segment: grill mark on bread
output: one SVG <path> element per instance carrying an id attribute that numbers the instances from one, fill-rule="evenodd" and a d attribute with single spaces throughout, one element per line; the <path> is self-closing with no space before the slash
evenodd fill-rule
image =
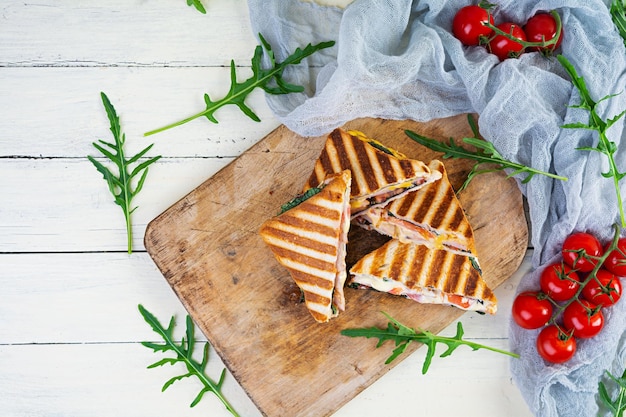
<path id="1" fill-rule="evenodd" d="M 276 247 L 275 250 L 276 255 L 283 259 L 290 259 L 309 268 L 327 271 L 334 271 L 334 264 L 323 260 L 314 258 L 290 249 L 278 247 Z M 306 275 L 307 279 L 305 281 L 322 288 L 329 289 L 333 287 L 331 282 L 322 278 L 316 277 L 303 271 L 299 271 L 300 274 Z"/>
<path id="2" fill-rule="evenodd" d="M 395 213 L 400 216 L 407 216 L 407 214 L 410 210 L 412 206 L 418 195 L 419 194 L 415 192 L 411 192 L 406 194 L 403 198 L 396 200 L 391 203 L 395 209 Z"/>
<path id="3" fill-rule="evenodd" d="M 446 277 L 442 274 L 443 266 L 447 253 L 447 252 L 442 250 L 432 251 L 432 256 L 428 264 L 429 268 L 431 272 L 428 276 L 426 281 L 425 286 L 430 287 L 436 288 L 440 287 L 441 281 L 446 281 Z M 426 248 L 423 249 L 426 251 Z"/>
<path id="4" fill-rule="evenodd" d="M 412 268 L 411 272 L 414 276 L 419 277 L 422 275 L 422 271 L 426 268 L 431 268 L 426 262 L 415 263 L 415 259 L 424 259 L 424 257 L 427 252 L 427 247 L 419 245 L 421 246 L 416 246 L 415 255 L 411 264 Z M 426 282 L 424 285 L 428 285 Z"/>
<path id="5" fill-rule="evenodd" d="M 317 304 L 323 305 L 325 306 L 331 303 L 331 301 L 329 298 L 310 291 L 309 291 L 304 290 L 303 293 L 306 300 L 312 303 Z"/>
<path id="6" fill-rule="evenodd" d="M 468 295 L 469 296 L 474 296 L 476 293 L 478 288 L 478 284 L 479 278 L 478 273 L 472 268 L 469 272 L 468 270 L 468 275 L 464 288 L 464 293 Z"/>
<path id="7" fill-rule="evenodd" d="M 352 166 L 351 162 L 346 153 L 341 150 L 345 150 L 345 144 L 341 130 L 335 129 L 331 134 L 332 143 L 334 147 L 334 151 L 333 154 L 334 160 L 337 164 L 337 168 L 341 171 L 346 169 L 350 169 Z M 331 166 L 331 171 L 327 171 L 327 173 L 334 172 Z"/>
<path id="8" fill-rule="evenodd" d="M 447 280 L 443 288 L 443 291 L 448 293 L 463 294 L 463 291 L 458 288 L 459 281 L 462 280 L 466 272 L 463 268 L 463 266 L 466 261 L 463 257 L 458 256 L 451 258 L 451 263 L 449 271 L 449 275 L 459 277 L 455 280 Z M 469 295 L 468 293 L 464 295 Z"/>
<path id="9" fill-rule="evenodd" d="M 371 146 L 360 139 L 352 137 L 351 143 L 354 150 L 354 156 L 356 157 L 356 161 L 362 170 L 364 179 L 366 182 L 367 187 L 366 192 L 370 193 L 380 187 L 380 185 L 376 178 L 376 170 L 372 163 L 367 147 Z"/>
<path id="10" fill-rule="evenodd" d="M 413 217 L 417 223 L 422 223 L 428 214 L 432 209 L 432 205 L 437 193 L 436 187 L 432 186 L 427 186 L 419 190 L 419 194 L 410 193 L 412 197 L 407 197 L 410 201 L 407 203 L 413 204 L 414 202 L 417 203 L 419 198 L 420 206 L 415 210 Z M 400 215 L 407 216 L 412 207 L 408 207 L 405 213 Z"/>
<path id="11" fill-rule="evenodd" d="M 315 165 L 314 172 L 309 178 L 305 186 L 305 190 L 319 185 L 323 180 L 326 174 L 339 172 L 345 169 L 353 170 L 351 196 L 355 197 L 373 193 L 388 184 L 396 184 L 414 177 L 419 174 L 428 174 L 430 171 L 428 167 L 419 161 L 408 159 L 399 159 L 380 150 L 363 139 L 337 128 L 328 135 L 325 145 Z"/>
<path id="12" fill-rule="evenodd" d="M 268 229 L 269 234 L 273 235 L 278 239 L 303 247 L 307 247 L 326 253 L 331 253 L 337 250 L 333 245 L 325 244 L 304 236 L 296 234 L 284 229 L 272 227 L 271 229 Z M 305 227 L 305 222 L 300 219 L 291 217 L 283 218 L 283 224 L 293 226 L 296 228 L 306 229 L 306 231 L 310 233 L 314 232 L 324 236 L 332 237 L 337 235 L 337 231 L 330 227 L 318 224 Z M 334 250 L 326 249 L 324 248 L 335 248 Z"/>
<path id="13" fill-rule="evenodd" d="M 404 176 L 408 178 L 415 176 L 417 173 L 414 168 L 412 161 L 408 159 L 400 159 L 399 162 L 402 169 L 404 173 Z"/>
<path id="14" fill-rule="evenodd" d="M 449 227 L 453 230 L 459 231 L 463 236 L 468 237 L 468 229 L 464 227 L 462 231 L 461 229 L 461 225 L 464 219 L 464 215 L 462 211 L 463 210 L 455 210 L 451 219 L 449 222 Z"/>
<path id="15" fill-rule="evenodd" d="M 389 266 L 389 277 L 396 277 L 403 276 L 402 271 L 403 273 L 403 265 L 405 257 L 405 251 L 397 251 L 393 257 L 389 261 L 390 265 Z"/>
<path id="16" fill-rule="evenodd" d="M 332 172 L 332 167 L 331 162 L 329 158 L 329 154 L 326 152 L 322 152 L 316 164 L 316 168 L 313 174 L 310 178 L 308 184 L 310 188 L 318 187 L 322 183 L 324 176 L 325 172 Z M 321 170 L 317 171 L 319 167 Z"/>
<path id="17" fill-rule="evenodd" d="M 394 182 L 396 179 L 389 157 L 385 154 L 376 152 L 378 153 L 375 154 L 377 162 L 380 166 L 384 177 L 386 182 L 390 183 Z"/>
<path id="18" fill-rule="evenodd" d="M 318 312 L 313 310 L 309 310 L 312 315 L 317 322 L 325 322 L 328 318 L 327 316 Z M 306 294 L 305 297 L 306 299 Z"/>
<path id="19" fill-rule="evenodd" d="M 436 208 L 431 207 L 429 211 L 432 215 L 429 222 L 429 225 L 434 228 L 439 228 L 446 225 L 446 221 L 448 214 L 451 209 L 451 199 L 447 197 L 440 201 Z M 453 225 L 449 224 L 450 229 L 454 230 Z"/>

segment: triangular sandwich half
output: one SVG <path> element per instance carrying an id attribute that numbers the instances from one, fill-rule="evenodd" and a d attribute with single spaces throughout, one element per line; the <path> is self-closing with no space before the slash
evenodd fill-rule
<path id="1" fill-rule="evenodd" d="M 326 322 L 345 309 L 344 286 L 347 276 L 345 260 L 347 239 L 350 222 L 350 207 L 349 200 L 351 184 L 351 172 L 347 170 L 337 174 L 330 175 L 319 185 L 283 207 L 284 211 L 275 217 L 266 221 L 260 229 L 260 234 L 264 241 L 271 249 L 276 258 L 289 272 L 295 282 L 303 293 L 306 306 L 317 322 Z"/>
<path id="2" fill-rule="evenodd" d="M 439 172 L 433 172 L 421 161 L 410 159 L 398 152 L 383 145 L 378 141 L 366 137 L 363 133 L 356 131 L 347 131 L 338 128 L 331 132 L 327 138 L 325 145 L 315 164 L 314 170 L 304 187 L 304 190 L 314 187 L 329 173 L 336 173 L 348 169 L 352 171 L 351 212 L 353 217 L 367 208 L 384 204 L 424 185 L 437 180 L 442 176 Z"/>
<path id="3" fill-rule="evenodd" d="M 495 314 L 497 307 L 496 297 L 473 265 L 469 257 L 456 254 L 446 250 L 430 249 L 423 245 L 402 242 L 392 239 L 381 247 L 364 256 L 350 269 L 351 278 L 348 285 L 355 287 L 368 287 L 395 295 L 400 295 L 421 303 L 450 305 L 466 310 Z"/>
<path id="4" fill-rule="evenodd" d="M 441 173 L 441 179 L 426 185 L 418 190 L 408 193 L 384 206 L 374 207 L 363 212 L 355 219 L 355 223 L 369 230 L 374 230 L 403 242 L 423 244 L 432 249 L 445 249 L 461 255 L 472 256 L 477 264 L 477 256 L 473 230 L 449 180 L 443 163 L 438 160 L 433 160 L 428 165 L 431 171 Z"/>

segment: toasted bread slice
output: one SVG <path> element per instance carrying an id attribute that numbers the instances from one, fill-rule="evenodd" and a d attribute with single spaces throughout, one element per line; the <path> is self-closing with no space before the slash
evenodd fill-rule
<path id="1" fill-rule="evenodd" d="M 497 299 L 482 277 L 480 271 L 473 265 L 471 258 L 440 249 L 430 249 L 423 245 L 402 242 L 392 239 L 382 246 L 361 258 L 350 270 L 351 276 L 349 282 L 351 286 L 372 288 L 395 295 L 400 295 L 421 303 L 452 305 L 461 309 L 495 314 L 497 309 Z"/>
<path id="2" fill-rule="evenodd" d="M 339 173 L 330 175 L 314 189 L 312 195 L 294 205 L 288 206 L 287 210 L 264 223 L 259 232 L 264 241 L 270 248 L 276 258 L 289 272 L 294 281 L 303 292 L 305 303 L 311 314 L 317 322 L 326 322 L 345 309 L 344 285 L 347 277 L 345 260 L 348 229 L 350 224 L 350 205 L 351 171 L 345 170 Z"/>
<path id="3" fill-rule="evenodd" d="M 426 185 L 415 191 L 407 193 L 384 206 L 374 207 L 364 211 L 355 219 L 355 223 L 369 230 L 374 230 L 403 242 L 423 244 L 432 249 L 445 249 L 461 255 L 477 258 L 474 235 L 473 230 L 462 206 L 453 188 L 448 179 L 444 164 L 438 160 L 433 160 L 428 165 L 431 171 L 441 173 L 441 179 Z"/>
<path id="4" fill-rule="evenodd" d="M 361 132 L 336 129 L 328 135 L 324 147 L 315 164 L 314 170 L 304 187 L 304 190 L 314 187 L 330 173 L 336 173 L 348 169 L 352 172 L 351 203 L 352 218 L 367 208 L 383 205 L 397 198 L 410 191 L 415 190 L 442 177 L 439 171 L 433 172 L 421 161 L 411 159 L 373 139 L 369 139 Z"/>

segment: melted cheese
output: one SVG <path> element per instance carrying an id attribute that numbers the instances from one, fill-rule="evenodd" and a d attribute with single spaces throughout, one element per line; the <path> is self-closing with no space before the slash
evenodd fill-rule
<path id="1" fill-rule="evenodd" d="M 381 279 L 370 275 L 363 274 L 354 276 L 352 282 L 383 292 L 406 297 L 420 303 L 431 304 L 441 304 L 454 306 L 467 311 L 485 311 L 489 309 L 484 304 L 473 298 L 455 294 L 448 294 L 433 288 L 408 288 L 404 283 L 385 278 Z"/>
<path id="2" fill-rule="evenodd" d="M 409 181 L 411 180 L 389 186 L 388 188 L 389 190 L 393 190 L 403 188 L 408 188 L 412 186 L 413 185 L 413 181 Z"/>
<path id="3" fill-rule="evenodd" d="M 405 155 L 397 151 L 386 146 L 380 142 L 374 139 L 368 137 L 362 132 L 355 130 L 348 130 L 347 133 L 365 142 L 369 142 L 374 144 L 387 150 L 391 154 L 395 157 L 399 159 L 408 159 Z"/>

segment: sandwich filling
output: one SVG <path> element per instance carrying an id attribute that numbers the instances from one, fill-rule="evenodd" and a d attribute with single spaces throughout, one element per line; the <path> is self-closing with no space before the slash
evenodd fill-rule
<path id="1" fill-rule="evenodd" d="M 465 245 L 457 234 L 448 231 L 435 229 L 425 224 L 419 224 L 397 217 L 383 207 L 374 207 L 360 214 L 355 220 L 358 225 L 368 230 L 376 229 L 379 232 L 399 240 L 405 243 L 416 243 L 423 244 L 433 249 L 444 249 L 464 255 L 471 255 L 470 249 Z"/>
<path id="2" fill-rule="evenodd" d="M 373 139 L 367 138 L 363 133 L 356 131 L 345 131 L 341 129 L 336 129 L 328 135 L 325 145 L 316 162 L 312 173 L 303 189 L 306 190 L 317 186 L 328 174 L 340 172 L 344 170 L 350 170 L 352 174 L 351 195 L 351 213 L 352 217 L 369 208 L 385 204 L 440 178 L 441 172 L 433 172 L 421 161 L 411 159 Z"/>
<path id="3" fill-rule="evenodd" d="M 370 275 L 363 274 L 354 277 L 350 285 L 355 288 L 366 289 L 374 289 L 378 291 L 405 297 L 419 303 L 430 304 L 440 304 L 453 306 L 468 311 L 484 312 L 486 310 L 495 310 L 495 306 L 482 300 L 457 294 L 445 293 L 442 291 L 431 287 L 417 288 L 408 288 L 403 282 L 395 281 L 389 278 L 381 278 Z"/>
<path id="4" fill-rule="evenodd" d="M 371 288 L 375 290 L 405 297 L 419 303 L 451 305 L 464 310 L 495 314 L 497 307 L 497 300 L 470 258 L 456 254 L 446 250 L 429 249 L 425 246 L 412 243 L 403 243 L 396 239 L 392 239 L 379 248 L 362 257 L 350 270 L 350 286 L 357 288 Z"/>
<path id="5" fill-rule="evenodd" d="M 374 193 L 369 195 L 356 197 L 351 200 L 352 218 L 357 217 L 356 216 L 369 208 L 378 207 L 400 197 L 404 194 L 419 188 L 425 185 L 429 182 L 426 177 L 419 177 L 411 181 L 406 181 L 390 185 L 380 189 Z"/>
<path id="6" fill-rule="evenodd" d="M 349 185 L 345 192 L 344 199 L 346 202 L 342 211 L 341 224 L 338 247 L 338 253 L 336 261 L 336 269 L 337 273 L 335 279 L 335 286 L 334 286 L 332 303 L 335 308 L 341 311 L 345 311 L 345 305 L 344 286 L 347 278 L 346 261 L 345 259 L 347 251 L 348 235 L 350 224 L 350 219 L 351 207 L 349 203 L 350 191 L 350 187 Z"/>

